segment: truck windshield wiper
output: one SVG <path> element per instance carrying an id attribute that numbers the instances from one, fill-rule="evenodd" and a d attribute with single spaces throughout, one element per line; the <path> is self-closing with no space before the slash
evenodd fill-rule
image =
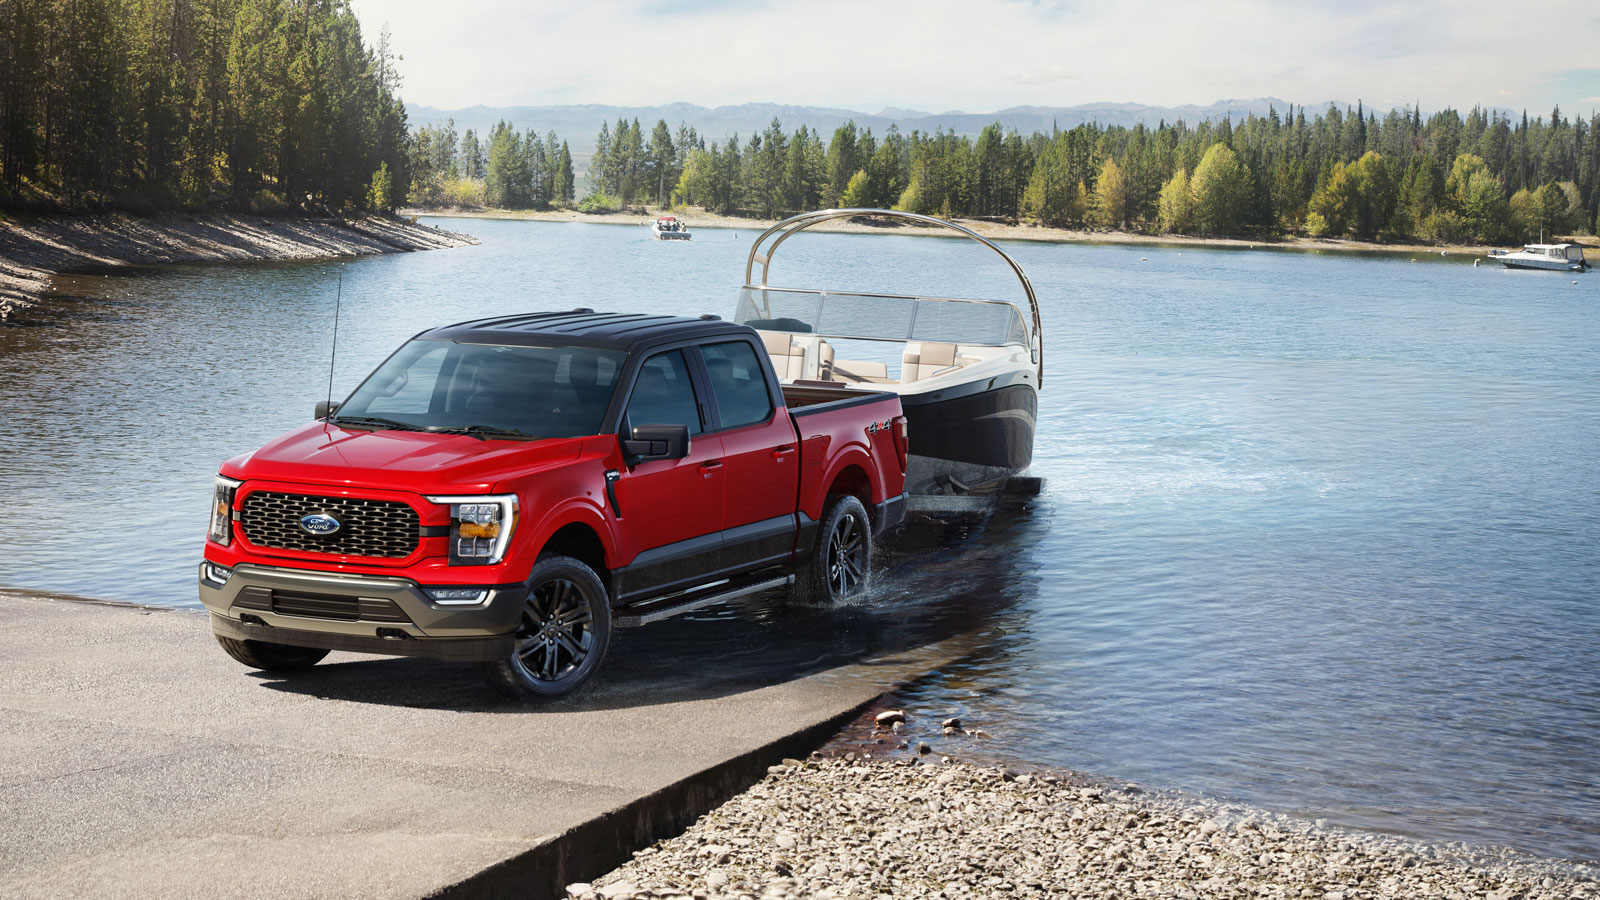
<path id="1" fill-rule="evenodd" d="M 338 416 L 327 420 L 332 424 L 342 424 L 361 425 L 406 430 L 425 430 L 414 424 L 380 417 L 358 416 Z"/>
<path id="2" fill-rule="evenodd" d="M 461 426 L 427 426 L 423 430 L 432 433 L 440 433 L 461 434 L 478 438 L 481 440 L 493 436 L 525 438 L 537 438 L 538 436 L 514 429 L 480 425 L 465 425 Z"/>

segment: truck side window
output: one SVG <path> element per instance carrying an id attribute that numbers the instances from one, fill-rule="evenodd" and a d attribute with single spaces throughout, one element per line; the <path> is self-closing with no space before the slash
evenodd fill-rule
<path id="1" fill-rule="evenodd" d="M 672 350 L 652 356 L 641 365 L 628 405 L 623 425 L 625 434 L 637 425 L 686 425 L 691 435 L 703 432 L 698 406 L 682 350 Z"/>
<path id="2" fill-rule="evenodd" d="M 774 410 L 763 370 L 752 346 L 743 340 L 704 345 L 700 350 L 709 373 L 711 386 L 716 398 L 722 428 L 730 428 L 752 424 L 766 420 Z"/>

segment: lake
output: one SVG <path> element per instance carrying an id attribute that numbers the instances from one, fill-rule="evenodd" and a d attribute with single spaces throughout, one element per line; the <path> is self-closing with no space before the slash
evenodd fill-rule
<path id="1" fill-rule="evenodd" d="M 856 608 L 813 614 L 798 628 L 772 596 L 627 634 L 612 652 L 666 665 L 691 644 L 709 678 L 722 659 L 764 659 L 777 668 L 957 635 L 971 653 L 906 690 L 908 708 L 958 714 L 996 739 L 950 747 L 970 758 L 1066 767 L 1371 829 L 1593 862 L 1600 854 L 1600 276 L 1506 271 L 1457 257 L 1018 243 L 1007 246 L 1032 276 L 1043 306 L 1047 352 L 1034 466 L 1047 488 L 1029 507 L 983 519 L 921 522 L 881 559 L 873 597 Z M 327 392 L 335 294 L 343 295 L 333 393 L 339 398 L 407 336 L 439 324 L 500 313 L 585 306 L 603 310 L 731 315 L 753 231 L 701 230 L 691 243 L 650 242 L 643 227 L 485 220 L 431 220 L 482 237 L 480 247 L 349 260 L 154 268 L 58 279 L 58 295 L 1 331 L 0 585 L 151 604 L 197 607 L 194 579 L 217 464 L 303 422 Z M 1021 300 L 1005 266 L 977 244 L 876 233 L 808 236 L 787 243 L 774 265 L 774 285 Z"/>

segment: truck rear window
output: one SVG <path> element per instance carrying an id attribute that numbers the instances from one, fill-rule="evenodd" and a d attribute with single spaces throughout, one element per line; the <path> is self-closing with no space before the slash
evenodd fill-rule
<path id="1" fill-rule="evenodd" d="M 474 431 L 540 438 L 576 437 L 597 434 L 620 372 L 625 353 L 586 347 L 538 347 L 415 340 L 402 347 L 372 374 L 338 410 L 335 423 L 434 431 Z"/>

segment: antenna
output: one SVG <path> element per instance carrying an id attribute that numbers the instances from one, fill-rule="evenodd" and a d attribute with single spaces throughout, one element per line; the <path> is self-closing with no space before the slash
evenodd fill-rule
<path id="1" fill-rule="evenodd" d="M 337 347 L 337 336 L 342 300 L 342 264 L 339 265 L 336 298 L 335 317 L 333 331 L 332 346 L 330 350 L 330 365 L 327 394 L 327 404 L 331 409 L 331 399 Z"/>

